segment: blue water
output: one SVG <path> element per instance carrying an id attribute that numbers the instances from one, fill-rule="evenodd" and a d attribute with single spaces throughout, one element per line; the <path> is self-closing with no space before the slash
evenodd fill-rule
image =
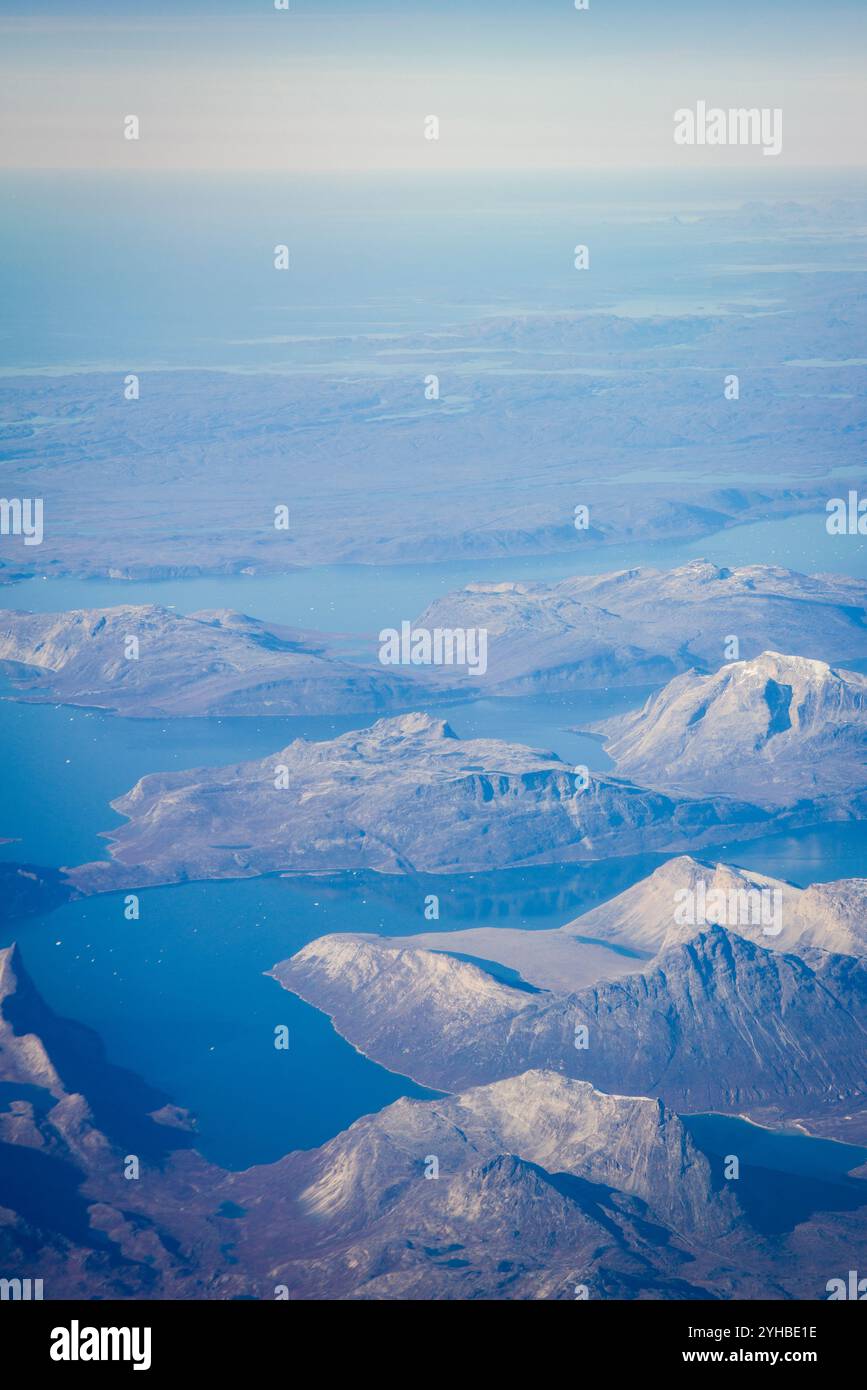
<path id="1" fill-rule="evenodd" d="M 867 1147 L 809 1137 L 799 1133 L 771 1130 L 734 1117 L 716 1114 L 698 1114 L 682 1117 L 693 1138 L 707 1152 L 736 1153 L 743 1163 L 811 1177 L 830 1182 L 843 1182 L 852 1170 L 867 1162 Z"/>
<path id="2" fill-rule="evenodd" d="M 424 879 L 357 874 L 182 885 L 141 892 L 141 920 L 126 922 L 119 894 L 69 903 L 53 912 L 0 927 L 0 944 L 17 938 L 27 970 L 51 1008 L 96 1030 L 110 1059 L 198 1115 L 197 1147 L 211 1160 L 233 1168 L 272 1160 L 292 1148 L 321 1144 L 359 1116 L 421 1089 L 361 1057 L 334 1033 L 327 1019 L 261 973 L 326 931 L 364 931 L 403 935 L 430 929 L 421 912 L 426 893 L 437 892 L 441 902 L 440 930 L 498 923 L 530 929 L 556 927 L 648 875 L 666 856 L 637 855 L 596 864 Z M 18 702 L 0 698 L 0 738 L 4 759 L 0 812 L 1 859 L 52 866 L 69 865 L 106 855 L 100 833 L 120 822 L 107 804 L 147 772 L 233 762 L 269 754 L 297 737 L 328 738 L 371 721 L 367 718 L 127 720 L 101 712 Z M 337 567 L 276 578 L 201 580 L 146 585 L 84 581 L 33 581 L 7 589 L 7 600 L 27 606 L 58 607 L 160 598 L 184 610 L 229 604 L 281 621 L 356 633 L 388 616 L 420 609 L 437 593 L 485 572 L 494 577 L 567 574 L 579 568 L 573 557 L 423 569 Z M 611 765 L 600 743 L 569 730 L 639 704 L 648 692 L 640 690 L 482 701 L 432 709 L 464 737 L 482 735 L 529 743 L 597 769 Z M 703 857 L 727 859 L 801 884 L 867 873 L 867 827 L 844 823 L 705 850 Z M 700 549 L 726 563 L 767 559 L 769 526 L 780 535 L 780 559 L 792 559 L 793 537 L 804 539 L 810 518 L 727 531 L 705 542 Z M 824 569 L 834 568 L 835 545 L 853 559 L 846 538 L 826 538 L 817 542 Z M 287 1024 L 292 1043 L 285 1053 L 273 1047 L 274 1027 Z M 632 546 L 617 562 L 637 562 Z"/>
<path id="3" fill-rule="evenodd" d="M 47 915 L 0 925 L 0 947 L 17 939 L 27 970 L 55 1013 L 84 1023 L 98 1033 L 112 1062 L 129 1069 L 198 1115 L 197 1147 L 211 1160 L 233 1168 L 271 1161 L 289 1149 L 320 1144 L 357 1118 L 401 1096 L 430 1094 L 362 1057 L 335 1034 L 326 1018 L 261 973 L 323 934 L 346 931 L 404 936 L 431 930 L 422 913 L 427 893 L 440 897 L 440 931 L 498 924 L 532 930 L 554 928 L 646 877 L 667 855 L 638 855 L 591 865 L 558 866 L 473 875 L 417 877 L 337 874 L 324 878 L 282 877 L 179 885 L 141 891 L 139 921 L 125 920 L 123 895 L 111 894 L 69 903 Z M 867 869 L 867 827 L 845 826 L 803 832 L 805 844 L 827 853 L 800 882 Z M 779 846 L 770 838 L 756 866 L 776 873 L 779 861 L 794 869 L 799 837 L 790 836 Z M 287 1025 L 292 1043 L 286 1052 L 273 1048 L 274 1027 Z M 841 831 L 849 859 L 841 860 Z M 743 862 L 745 845 L 731 861 Z"/>
<path id="4" fill-rule="evenodd" d="M 715 845 L 701 851 L 700 858 L 734 864 L 806 887 L 812 883 L 867 876 L 867 826 L 862 822 L 839 822 L 828 825 L 802 829 L 788 834 L 772 835 L 745 842 Z"/>
<path id="5" fill-rule="evenodd" d="M 775 269 L 794 260 L 816 271 L 859 266 L 863 251 L 857 236 L 799 233 L 793 252 L 765 234 L 723 233 L 712 224 L 684 238 L 671 219 L 769 195 L 762 172 L 727 177 L 638 175 L 623 183 L 585 174 L 576 179 L 419 181 L 244 180 L 243 197 L 214 180 L 3 176 L 2 189 L 15 201 L 16 219 L 0 230 L 0 371 L 145 370 L 149 367 L 296 370 L 311 362 L 347 370 L 384 346 L 363 336 L 442 328 L 497 313 L 586 308 L 628 314 L 726 312 L 733 304 L 760 304 L 810 279 Z M 421 908 L 428 891 L 441 896 L 440 929 L 499 923 L 531 929 L 558 926 L 649 874 L 665 856 L 637 855 L 604 863 L 430 879 L 349 875 L 180 885 L 141 892 L 141 919 L 128 923 L 119 894 L 68 903 L 52 912 L 0 926 L 0 944 L 17 938 L 26 968 L 52 1010 L 96 1030 L 110 1060 L 199 1115 L 197 1144 L 208 1158 L 231 1167 L 271 1161 L 292 1148 L 320 1144 L 359 1116 L 422 1089 L 361 1057 L 314 1011 L 261 973 L 324 932 L 347 930 L 405 935 L 429 929 Z M 270 621 L 361 637 L 416 614 L 440 594 L 478 579 L 542 581 L 639 565 L 671 567 L 701 556 L 726 565 L 765 563 L 867 577 L 865 538 L 827 536 L 824 512 L 740 526 L 696 540 L 580 547 L 567 554 L 418 566 L 334 566 L 288 573 L 157 582 L 34 579 L 0 590 L 3 606 L 38 611 L 156 602 L 187 612 L 229 606 Z M 0 859 L 58 867 L 103 856 L 101 833 L 119 822 L 108 804 L 147 772 L 226 763 L 267 755 L 296 737 L 327 738 L 369 722 L 366 718 L 123 720 L 97 712 L 0 700 L 0 838 Z M 569 729 L 637 704 L 646 691 L 622 691 L 437 707 L 460 735 L 499 737 L 551 749 L 570 762 L 609 767 L 602 745 Z M 817 827 L 706 852 L 801 884 L 867 873 L 867 837 L 862 826 Z M 739 1122 L 694 1117 L 714 1152 L 738 1143 L 752 1173 L 772 1168 L 841 1189 L 842 1147 L 767 1135 Z M 774 198 L 858 193 L 852 181 L 782 175 L 774 182 Z M 595 248 L 593 276 L 576 276 L 570 264 L 577 229 Z M 296 273 L 275 281 L 270 250 L 286 238 Z M 756 1209 L 767 1199 L 767 1182 L 743 1178 Z M 275 1026 L 290 1030 L 289 1051 L 273 1048 Z M 816 1199 L 799 1188 L 792 1209 Z"/>
<path id="6" fill-rule="evenodd" d="M 107 848 L 99 833 L 121 824 L 123 818 L 109 809 L 109 802 L 130 789 L 146 773 L 226 764 L 268 756 L 298 738 L 322 740 L 371 724 L 373 716 L 358 715 L 313 717 L 137 720 L 121 718 L 98 711 L 46 704 L 20 703 L 0 697 L 0 746 L 6 750 L 0 813 L 0 836 L 11 841 L 0 845 L 0 859 L 68 866 L 107 856 Z M 641 704 L 649 691 L 644 687 L 625 691 L 481 701 L 471 704 L 430 706 L 430 712 L 446 720 L 460 737 L 488 737 L 520 742 L 524 738 L 572 763 L 604 771 L 612 764 L 598 740 L 572 732 L 570 728 Z"/>
<path id="7" fill-rule="evenodd" d="M 863 1179 L 849 1177 L 851 1170 L 867 1162 L 867 1148 L 798 1134 L 769 1130 L 735 1117 L 712 1114 L 683 1116 L 686 1127 L 699 1147 L 709 1157 L 716 1186 L 728 1186 L 740 1202 L 756 1229 L 770 1235 L 790 1231 L 797 1223 L 808 1220 L 816 1211 L 851 1211 L 863 1206 L 867 1195 L 867 1184 Z M 732 1155 L 739 1160 L 738 1178 L 725 1179 L 725 1161 Z"/>
<path id="8" fill-rule="evenodd" d="M 573 575 L 605 572 L 642 565 L 665 569 L 702 557 L 722 565 L 775 564 L 810 573 L 840 573 L 867 578 L 867 537 L 828 536 L 824 514 L 809 513 L 777 520 L 752 523 L 691 540 L 601 546 L 592 544 L 566 554 L 464 561 L 420 566 L 341 565 L 298 570 L 282 575 L 220 576 L 212 578 L 122 582 L 98 579 L 30 579 L 0 588 L 1 606 L 15 610 L 46 612 L 122 604 L 160 604 L 185 613 L 227 606 L 272 622 L 339 633 L 371 634 L 419 613 L 435 598 L 474 581 L 553 582 Z"/>
<path id="9" fill-rule="evenodd" d="M 380 928 L 383 916 L 350 892 L 317 900 L 293 889 L 284 879 L 271 878 L 242 882 L 186 885 L 142 893 L 139 921 L 125 920 L 123 896 L 113 895 L 69 903 L 50 915 L 2 929 L 2 945 L 17 937 L 25 967 L 51 1010 L 95 1029 L 113 1063 L 128 1068 L 200 1117 L 196 1144 L 207 1157 L 233 1168 L 275 1160 L 289 1149 L 319 1145 L 364 1113 L 381 1108 L 403 1095 L 427 1097 L 433 1094 L 365 1059 L 335 1033 L 326 1017 L 262 974 L 322 932 Z M 289 1050 L 274 1048 L 276 1026 L 289 1027 Z"/>

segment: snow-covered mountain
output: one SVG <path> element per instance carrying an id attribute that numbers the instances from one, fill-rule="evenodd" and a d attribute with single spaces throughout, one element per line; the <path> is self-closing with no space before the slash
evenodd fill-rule
<path id="1" fill-rule="evenodd" d="M 17 950 L 0 951 L 0 1084 L 0 1166 L 4 1208 L 0 1239 L 6 1269 L 38 1270 L 48 1298 L 117 1298 L 574 1299 L 583 1288 L 591 1298 L 822 1298 L 829 1269 L 842 1268 L 863 1226 L 859 1183 L 851 1182 L 843 1211 L 820 1210 L 788 1232 L 767 1237 L 738 1199 L 742 1185 L 726 1182 L 720 1155 L 703 1150 L 677 1115 L 658 1100 L 639 1095 L 606 1094 L 558 1069 L 536 1068 L 428 1101 L 401 1100 L 356 1122 L 324 1145 L 239 1172 L 222 1171 L 195 1153 L 190 1117 L 107 1060 L 94 1034 L 49 1012 L 29 980 Z M 123 1178 L 130 1151 L 141 1156 L 141 1182 Z"/>
<path id="2" fill-rule="evenodd" d="M 666 948 L 689 940 L 710 925 L 722 925 L 768 949 L 803 952 L 807 947 L 867 959 L 867 879 L 861 878 L 812 885 L 806 889 L 756 872 L 719 863 L 705 863 L 687 854 L 668 859 L 649 876 L 555 930 L 528 930 L 505 927 L 484 927 L 464 930 L 427 932 L 409 937 L 389 937 L 390 945 L 440 951 L 504 965 L 532 986 L 562 992 L 645 970 L 648 960 Z"/>
<path id="3" fill-rule="evenodd" d="M 596 727 L 608 736 L 607 750 L 621 772 L 657 786 L 684 791 L 723 792 L 767 804 L 793 804 L 803 800 L 854 795 L 862 811 L 867 793 L 867 676 L 832 668 L 824 662 L 767 651 L 755 659 L 727 664 L 711 676 L 688 672 L 675 678 L 637 711 L 603 722 Z"/>
<path id="4" fill-rule="evenodd" d="M 767 949 L 721 926 L 712 926 L 645 963 L 645 969 L 572 992 L 529 992 L 501 983 L 477 965 L 433 951 L 396 946 L 381 937 L 336 935 L 319 938 L 270 971 L 280 983 L 330 1015 L 339 1031 L 373 1059 L 426 1085 L 449 1091 L 491 1082 L 533 1067 L 557 1070 L 617 1094 L 654 1095 L 683 1112 L 710 1110 L 800 1121 L 841 1137 L 867 1133 L 867 964 L 851 957 L 818 952 L 811 959 Z"/>
<path id="5" fill-rule="evenodd" d="M 275 1163 L 232 1174 L 208 1164 L 187 1147 L 183 1112 L 166 1105 L 150 1116 L 134 1111 L 156 1100 L 136 1079 L 108 1064 L 93 1034 L 47 1011 L 14 948 L 0 951 L 0 1075 L 5 1103 L 0 1112 L 0 1161 L 4 1206 L 1 1242 L 5 1268 L 39 1269 L 47 1297 L 273 1298 L 284 1283 L 295 1297 L 573 1297 L 576 1283 L 586 1283 L 594 1296 L 696 1297 L 709 1291 L 756 1293 L 768 1258 L 759 1239 L 749 1253 L 757 1268 L 746 1270 L 739 1206 L 677 1117 L 654 1100 L 601 1095 L 585 1083 L 540 1070 L 433 1102 L 401 1101 L 357 1122 L 321 1148 L 290 1154 Z M 174 1145 L 158 1162 L 142 1136 L 147 1125 Z M 123 1180 L 131 1141 L 141 1160 L 141 1182 Z M 100 1130 L 100 1111 L 115 1127 L 112 1136 Z M 43 1200 L 34 1204 L 28 1193 L 37 1182 Z"/>
<path id="6" fill-rule="evenodd" d="M 801 952 L 809 948 L 867 959 L 867 877 L 812 885 L 806 889 L 757 872 L 720 863 L 711 866 L 685 854 L 671 859 L 622 894 L 576 918 L 562 929 L 565 934 L 600 938 L 609 944 L 654 955 L 675 943 L 688 940 L 706 926 L 718 924 L 769 949 Z M 767 903 L 774 895 L 779 904 L 779 915 L 772 921 L 773 903 L 766 912 L 759 903 L 762 895 Z"/>

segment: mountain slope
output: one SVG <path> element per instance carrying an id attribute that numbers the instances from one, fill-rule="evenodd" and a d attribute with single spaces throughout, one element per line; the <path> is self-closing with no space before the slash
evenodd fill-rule
<path id="1" fill-rule="evenodd" d="M 607 751 L 621 771 L 663 788 L 694 792 L 725 791 L 768 804 L 783 804 L 853 793 L 861 804 L 867 779 L 867 676 L 834 669 L 822 662 L 767 651 L 754 660 L 731 663 L 709 677 L 690 672 L 675 678 L 636 712 L 600 723 L 597 728 L 608 736 Z"/>
<path id="2" fill-rule="evenodd" d="M 530 930 L 500 926 L 418 933 L 408 937 L 389 936 L 390 946 L 436 951 L 504 965 L 531 986 L 563 993 L 646 970 L 648 959 L 670 946 L 689 940 L 716 923 L 769 949 L 802 953 L 809 948 L 867 959 L 867 879 L 850 879 L 803 888 L 756 872 L 719 863 L 704 863 L 687 854 L 667 860 L 647 877 L 555 930 Z"/>
<path id="3" fill-rule="evenodd" d="M 509 582 L 472 584 L 437 599 L 416 619 L 416 627 L 483 627 L 489 631 L 488 673 L 479 681 L 487 691 L 509 693 L 645 684 L 666 680 L 690 667 L 713 672 L 725 661 L 730 636 L 740 634 L 742 655 L 753 658 L 769 646 L 831 661 L 867 656 L 867 584 L 841 576 L 807 576 L 781 567 L 757 565 L 728 569 L 702 559 L 668 571 L 643 568 L 572 577 L 553 584 Z"/>
<path id="4" fill-rule="evenodd" d="M 555 755 L 494 739 L 458 740 L 447 724 L 424 714 L 409 714 L 317 744 L 299 739 L 269 758 L 237 765 L 149 775 L 111 805 L 130 822 L 109 834 L 113 863 L 85 865 L 68 873 L 71 882 L 87 891 L 198 878 L 241 877 L 282 870 L 373 869 L 383 872 L 427 871 L 442 873 L 564 860 L 593 859 L 648 848 L 675 848 L 762 833 L 768 825 L 767 812 L 732 799 L 674 799 L 607 775 L 594 775 L 588 785 Z"/>
<path id="5" fill-rule="evenodd" d="M 112 1141 L 95 1126 L 98 1099 L 61 1087 L 60 1098 L 44 1093 L 45 1057 L 53 1067 L 53 1049 L 31 1032 L 37 1046 L 14 1057 L 0 1028 L 0 1184 L 3 1194 L 0 1253 L 3 1266 L 45 1279 L 45 1298 L 472 1299 L 574 1299 L 579 1285 L 592 1297 L 689 1299 L 823 1296 L 829 1269 L 841 1268 L 863 1240 L 865 1211 L 857 1182 L 838 1205 L 770 1240 L 754 1227 L 737 1201 L 738 1188 L 724 1181 L 718 1158 L 707 1159 L 679 1118 L 656 1100 L 599 1093 L 591 1085 L 548 1070 L 535 1070 L 430 1102 L 402 1100 L 357 1122 L 318 1149 L 289 1154 L 275 1163 L 230 1173 L 211 1166 L 189 1149 L 142 1161 L 141 1181 L 124 1181 L 128 1134 Z M 16 952 L 0 959 L 0 1018 L 29 1030 L 42 1019 L 64 1057 L 73 1026 L 53 1018 L 31 986 Z M 115 1093 L 121 1077 L 96 1047 L 79 1042 L 76 1080 L 96 1096 Z M 123 1083 L 132 1121 L 142 1126 L 152 1097 L 140 1081 L 127 1075 Z M 173 1144 L 182 1143 L 175 1108 L 165 1106 L 154 1117 Z"/>
<path id="6" fill-rule="evenodd" d="M 8 611 L 0 612 L 0 660 L 11 663 L 12 674 L 31 697 L 109 709 L 128 716 L 289 715 L 377 711 L 414 703 L 418 698 L 419 682 L 376 666 L 353 665 L 337 656 L 323 635 L 267 624 L 229 610 L 182 615 L 158 605 L 124 606 L 49 614 Z M 131 637 L 138 643 L 137 656 L 129 657 Z"/>
<path id="7" fill-rule="evenodd" d="M 427 1085 L 448 1091 L 488 1083 L 533 1067 L 551 1068 L 619 1094 L 656 1096 L 683 1112 L 711 1110 L 791 1118 L 837 1127 L 840 1135 L 867 1132 L 867 968 L 863 962 L 822 952 L 812 961 L 766 949 L 720 927 L 713 927 L 651 960 L 643 971 L 574 992 L 530 994 L 500 983 L 475 965 L 428 951 L 396 948 L 380 938 L 333 936 L 316 940 L 269 972 L 284 986 L 328 1013 L 343 1036 L 376 1060 Z"/>

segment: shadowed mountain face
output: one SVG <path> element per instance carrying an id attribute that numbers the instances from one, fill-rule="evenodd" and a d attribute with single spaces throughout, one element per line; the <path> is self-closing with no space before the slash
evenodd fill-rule
<path id="1" fill-rule="evenodd" d="M 242 877 L 282 870 L 374 869 L 385 872 L 426 871 L 442 873 L 565 860 L 596 859 L 609 854 L 708 842 L 725 834 L 738 838 L 759 834 L 767 828 L 767 812 L 730 798 L 674 799 L 607 775 L 594 775 L 587 784 L 576 771 L 553 754 L 493 739 L 459 740 L 444 721 L 417 712 L 389 719 L 325 742 L 297 740 L 267 759 L 232 766 L 149 775 L 112 804 L 130 823 L 109 834 L 113 862 L 89 864 L 68 872 L 71 882 L 85 891 L 204 878 Z"/>
<path id="2" fill-rule="evenodd" d="M 570 578 L 551 585 L 515 582 L 471 584 L 437 599 L 417 618 L 416 627 L 485 628 L 488 632 L 489 668 L 481 683 L 488 692 L 518 693 L 661 681 L 693 667 L 701 671 L 715 671 L 725 660 L 730 634 L 742 634 L 743 656 L 756 657 L 767 647 L 806 652 L 830 661 L 867 656 L 867 585 L 844 577 L 803 575 L 780 567 L 759 564 L 733 569 L 698 560 L 667 572 L 643 567 L 616 572 Z"/>
<path id="3" fill-rule="evenodd" d="M 790 805 L 807 798 L 851 798 L 860 807 L 867 782 L 867 676 L 833 669 L 823 662 L 766 651 L 757 659 L 729 664 L 709 677 L 690 672 L 674 679 L 638 712 L 603 722 L 597 727 L 608 736 L 607 750 L 621 771 L 656 786 L 694 793 L 728 791 L 767 804 Z"/>
<path id="4" fill-rule="evenodd" d="M 440 1297 L 452 1283 L 471 1279 L 481 1297 L 523 1285 L 526 1272 L 554 1287 L 566 1280 L 580 1251 L 579 1271 L 589 1275 L 610 1259 L 615 1286 L 619 1271 L 657 1286 L 687 1258 L 667 1250 L 675 1228 L 695 1236 L 729 1231 L 737 1211 L 729 1195 L 713 1193 L 709 1167 L 678 1121 L 653 1100 L 619 1101 L 557 1076 L 539 1073 L 435 1105 L 399 1104 L 358 1123 L 323 1149 L 290 1156 L 274 1166 L 224 1175 L 187 1153 L 158 1169 L 134 1142 L 143 1164 L 138 1180 L 124 1182 L 122 1154 L 140 1135 L 125 1134 L 120 1147 L 99 1131 L 100 1116 L 113 1113 L 121 1074 L 77 1031 L 55 1019 L 32 988 L 16 950 L 0 957 L 4 1022 L 0 1060 L 4 1107 L 0 1112 L 0 1178 L 3 1202 L 14 1215 L 0 1239 L 0 1251 L 26 1257 L 45 1253 L 55 1281 L 54 1296 L 69 1289 L 78 1257 L 98 1251 L 97 1285 L 105 1292 L 149 1291 L 138 1264 L 150 1244 L 152 1291 L 219 1292 L 274 1297 L 258 1280 L 275 1264 L 284 1266 L 294 1292 L 352 1296 L 367 1281 L 407 1285 Z M 126 1114 L 157 1129 L 142 1111 L 157 1098 L 125 1073 Z M 345 1257 L 346 1241 L 366 1242 L 370 1257 L 364 1269 Z M 31 1198 L 21 1170 L 27 1160 L 40 1178 L 40 1197 Z M 44 1028 L 44 1036 L 12 1029 L 8 1016 Z M 244 1250 L 243 1273 L 233 1273 L 235 1248 Z M 68 1060 L 62 1082 L 51 1048 Z M 424 1178 L 434 1154 L 437 1182 Z"/>
<path id="5" fill-rule="evenodd" d="M 434 952 L 397 948 L 379 938 L 333 936 L 316 940 L 272 972 L 279 982 L 330 1014 L 340 1032 L 374 1059 L 427 1085 L 448 1090 L 492 1081 L 531 1067 L 546 1067 L 589 1080 L 605 1092 L 660 1095 L 672 1108 L 787 1117 L 844 1137 L 867 1133 L 867 1088 L 862 1061 L 867 1053 L 867 972 L 862 961 L 817 952 L 815 962 L 765 949 L 721 927 L 712 927 L 650 961 L 643 970 L 572 993 L 531 995 L 498 982 L 473 965 Z"/>
<path id="6" fill-rule="evenodd" d="M 14 1033 L 6 1023 L 0 1048 L 0 1255 L 5 1271 L 44 1278 L 46 1298 L 83 1297 L 434 1299 L 571 1299 L 577 1296 L 681 1299 L 821 1296 L 829 1267 L 836 1268 L 858 1247 L 859 1185 L 795 1230 L 778 1223 L 771 1245 L 740 1208 L 734 1187 L 726 1184 L 677 1116 L 655 1099 L 599 1093 L 592 1085 L 551 1070 L 532 1070 L 429 1102 L 403 1100 L 359 1121 L 320 1148 L 291 1154 L 274 1164 L 231 1174 L 207 1164 L 194 1152 L 177 1151 L 157 1166 L 143 1154 L 137 1179 L 125 1179 L 131 1154 L 102 1133 L 86 1096 L 67 1092 L 42 1038 Z M 33 1021 L 47 1017 L 12 950 L 1 961 L 4 1007 Z M 93 1051 L 75 1077 L 105 1096 L 114 1084 L 114 1068 Z M 134 1079 L 127 1077 L 128 1110 L 153 1100 Z M 178 1140 L 170 1106 L 156 1116 Z"/>
<path id="7" fill-rule="evenodd" d="M 154 1113 L 164 1120 L 163 1110 L 168 1106 L 169 1096 L 145 1084 L 134 1074 L 111 1064 L 97 1035 L 81 1024 L 57 1016 L 45 1003 L 33 985 L 16 948 L 0 949 L 0 1072 L 5 1080 L 30 1081 L 60 1102 L 85 1095 L 94 1125 L 113 1143 L 158 1163 L 171 1151 L 192 1142 L 181 1130 L 170 1134 L 164 1124 L 153 1120 Z"/>
<path id="8" fill-rule="evenodd" d="M 654 1102 L 600 1096 L 588 1087 L 549 1073 L 534 1072 L 430 1105 L 399 1102 L 376 1116 L 366 1117 L 319 1151 L 290 1156 L 275 1168 L 282 1184 L 291 1175 L 301 1242 L 297 1258 L 289 1263 L 275 1231 L 267 1229 L 257 1202 L 265 1170 L 236 1175 L 229 1189 L 250 1214 L 240 1249 L 263 1240 L 291 1290 L 334 1288 L 349 1297 L 574 1297 L 575 1282 L 585 1282 L 596 1292 L 642 1288 L 646 1297 L 660 1296 L 661 1280 L 671 1297 L 698 1297 L 707 1263 L 700 1250 L 706 1240 L 728 1238 L 738 1210 L 729 1193 L 714 1191 L 706 1160 L 689 1142 L 679 1121 Z M 717 1278 L 725 1285 L 732 1275 L 724 1256 Z M 683 1261 L 686 1248 L 698 1252 L 695 1265 Z M 339 1264 L 327 1251 L 342 1250 Z"/>
<path id="9" fill-rule="evenodd" d="M 39 916 L 68 901 L 75 895 L 59 870 L 39 865 L 0 862 L 0 922 L 9 922 L 33 916 Z"/>

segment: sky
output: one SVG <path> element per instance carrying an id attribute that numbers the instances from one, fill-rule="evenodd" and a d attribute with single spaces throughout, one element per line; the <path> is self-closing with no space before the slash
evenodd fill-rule
<path id="1" fill-rule="evenodd" d="M 126 4 L 116 0 L 0 0 L 0 168 L 17 170 L 338 172 L 737 167 L 844 168 L 864 165 L 866 0 L 730 0 L 726 4 L 700 0 L 590 0 L 589 10 L 577 12 L 571 0 L 289 0 L 289 11 L 275 11 L 274 0 L 165 0 Z M 672 138 L 673 112 L 701 100 L 717 106 L 780 107 L 784 114 L 783 151 L 773 162 L 754 147 L 677 147 Z M 123 139 L 124 117 L 139 117 L 139 140 Z M 425 140 L 425 117 L 439 117 L 439 140 Z"/>

